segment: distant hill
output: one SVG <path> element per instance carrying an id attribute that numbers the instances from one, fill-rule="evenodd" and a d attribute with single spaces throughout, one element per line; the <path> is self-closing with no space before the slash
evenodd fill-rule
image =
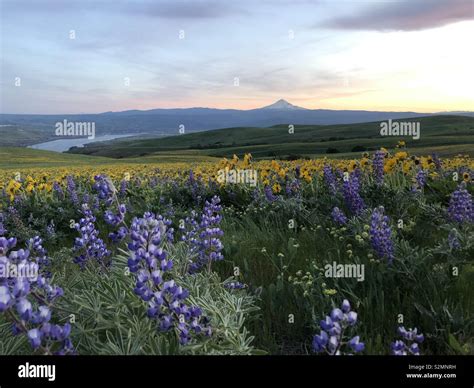
<path id="1" fill-rule="evenodd" d="M 116 134 L 137 134 L 141 133 L 174 135 L 179 133 L 180 125 L 186 133 L 233 127 L 267 127 L 283 123 L 298 125 L 323 125 L 361 123 L 391 119 L 411 118 L 427 116 L 431 114 L 412 112 L 386 112 L 354 110 L 307 109 L 293 105 L 282 99 L 272 104 L 261 108 L 249 110 L 200 108 L 171 109 L 132 110 L 94 114 L 42 115 L 0 114 L 0 124 L 10 124 L 28 129 L 41 131 L 44 138 L 50 137 L 54 132 L 54 124 L 63 120 L 95 123 L 97 135 Z M 6 138 L 0 138 L 0 146 L 5 144 Z M 463 112 L 462 115 L 472 116 L 473 112 Z"/>
<path id="2" fill-rule="evenodd" d="M 53 132 L 44 130 L 40 128 L 32 128 L 28 126 L 12 124 L 14 125 L 5 124 L 0 126 L 0 146 L 6 147 L 13 146 L 27 146 L 35 144 L 54 139 L 55 137 Z"/>
<path id="3" fill-rule="evenodd" d="M 419 140 L 405 137 L 380 137 L 380 121 L 366 123 L 329 125 L 296 125 L 293 133 L 289 133 L 289 125 L 279 125 L 265 128 L 251 127 L 239 127 L 194 133 L 163 138 L 131 139 L 116 140 L 104 143 L 91 143 L 82 148 L 73 149 L 69 152 L 83 154 L 116 158 L 139 157 L 158 154 L 164 152 L 178 152 L 186 150 L 194 150 L 204 155 L 219 157 L 250 152 L 257 158 L 312 156 L 337 153 L 346 154 L 353 152 L 359 153 L 365 150 L 372 151 L 382 146 L 392 147 L 400 140 L 404 139 L 410 149 L 418 149 L 438 151 L 442 154 L 449 155 L 460 153 L 474 153 L 474 117 L 441 115 L 423 117 L 407 120 L 420 122 L 421 136 Z"/>

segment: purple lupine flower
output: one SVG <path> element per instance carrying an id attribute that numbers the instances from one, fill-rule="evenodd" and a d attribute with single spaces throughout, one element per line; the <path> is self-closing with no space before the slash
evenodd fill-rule
<path id="1" fill-rule="evenodd" d="M 361 342 L 360 341 L 360 336 L 355 336 L 349 341 L 349 345 L 355 353 L 357 353 L 363 351 L 365 348 L 365 344 Z"/>
<path id="2" fill-rule="evenodd" d="M 274 195 L 271 187 L 267 185 L 267 186 L 264 187 L 264 190 L 265 196 L 268 202 L 273 202 L 277 200 L 278 198 L 279 197 Z"/>
<path id="3" fill-rule="evenodd" d="M 46 233 L 48 237 L 52 238 L 56 235 L 56 231 L 55 226 L 52 220 L 46 227 Z"/>
<path id="4" fill-rule="evenodd" d="M 345 179 L 342 188 L 344 200 L 347 207 L 353 215 L 360 215 L 365 208 L 365 204 L 359 192 L 360 190 L 359 174 L 356 169 Z"/>
<path id="5" fill-rule="evenodd" d="M 190 188 L 191 194 L 192 197 L 195 202 L 198 203 L 201 201 L 200 188 L 199 184 L 201 181 L 195 179 L 194 173 L 191 168 L 188 179 L 186 183 L 186 186 Z"/>
<path id="6" fill-rule="evenodd" d="M 214 196 L 210 202 L 206 200 L 204 209 L 199 222 L 194 219 L 196 213 L 192 213 L 192 217 L 188 218 L 188 223 L 189 231 L 183 235 L 183 240 L 189 242 L 191 250 L 191 254 L 197 256 L 190 264 L 189 268 L 191 272 L 196 272 L 202 267 L 207 265 L 209 269 L 212 262 L 223 260 L 223 256 L 221 252 L 224 248 L 220 239 L 223 235 L 223 231 L 219 227 L 222 218 L 221 214 L 220 197 Z"/>
<path id="7" fill-rule="evenodd" d="M 100 199 L 106 199 L 111 195 L 113 191 L 110 184 L 105 175 L 97 175 L 93 177 L 95 182 L 93 186 L 93 189 L 97 191 Z"/>
<path id="8" fill-rule="evenodd" d="M 461 248 L 461 244 L 458 238 L 458 233 L 456 229 L 453 229 L 449 232 L 448 237 L 448 244 L 451 250 L 456 250 Z"/>
<path id="9" fill-rule="evenodd" d="M 88 194 L 90 193 L 84 193 L 82 197 L 82 199 L 81 203 L 84 204 L 88 204 L 91 198 L 92 197 Z"/>
<path id="10" fill-rule="evenodd" d="M 4 216 L 2 212 L 0 212 L 0 237 L 3 236 L 7 233 L 7 229 L 4 226 Z"/>
<path id="11" fill-rule="evenodd" d="M 0 313 L 1 313 L 7 310 L 7 309 L 11 307 L 13 300 L 12 296 L 8 287 L 4 285 L 0 285 Z"/>
<path id="12" fill-rule="evenodd" d="M 103 200 L 108 207 L 111 204 L 115 195 L 117 191 L 111 179 L 105 175 L 101 174 L 94 177 L 95 182 L 93 186 L 93 189 L 98 192 L 98 196 L 99 200 Z"/>
<path id="13" fill-rule="evenodd" d="M 158 184 L 158 179 L 157 177 L 153 177 L 149 180 L 149 184 L 150 188 L 155 188 Z"/>
<path id="14" fill-rule="evenodd" d="M 334 207 L 331 213 L 331 214 L 333 221 L 340 225 L 344 225 L 347 224 L 347 218 L 344 214 L 338 207 Z"/>
<path id="15" fill-rule="evenodd" d="M 450 220 L 459 223 L 474 223 L 474 209 L 472 197 L 470 193 L 467 191 L 464 181 L 458 187 L 452 194 L 450 198 L 448 210 L 448 216 Z"/>
<path id="16" fill-rule="evenodd" d="M 427 171 L 420 168 L 417 172 L 415 176 L 415 183 L 412 187 L 411 192 L 416 192 L 421 190 L 425 187 L 426 183 L 426 179 L 428 175 Z"/>
<path id="17" fill-rule="evenodd" d="M 242 283 L 237 281 L 232 281 L 234 282 L 229 282 L 224 284 L 224 287 L 228 289 L 234 290 L 235 289 L 243 289 L 247 286 L 246 285 Z"/>
<path id="18" fill-rule="evenodd" d="M 291 181 L 287 181 L 286 183 L 285 190 L 288 197 L 298 195 L 300 187 L 300 183 L 299 179 L 294 179 Z"/>
<path id="19" fill-rule="evenodd" d="M 63 294 L 62 289 L 53 285 L 43 275 L 38 275 L 39 267 L 38 262 L 47 261 L 46 252 L 42 246 L 42 239 L 37 235 L 28 242 L 29 249 L 14 250 L 17 239 L 0 237 L 0 265 L 10 268 L 15 267 L 17 271 L 5 273 L 0 278 L 0 313 L 9 312 L 5 316 L 12 324 L 14 335 L 22 334 L 26 335 L 33 349 L 38 350 L 45 354 L 62 354 L 75 353 L 69 337 L 71 327 L 67 324 L 62 327 L 51 323 L 55 298 Z M 59 337 L 49 334 L 50 327 L 57 327 L 63 335 Z"/>
<path id="20" fill-rule="evenodd" d="M 418 332 L 417 328 L 407 330 L 402 326 L 400 326 L 397 331 L 402 338 L 402 340 L 398 340 L 394 341 L 391 345 L 391 350 L 393 355 L 420 355 L 420 351 L 419 346 L 424 340 L 424 335 Z"/>
<path id="21" fill-rule="evenodd" d="M 331 194 L 335 195 L 337 191 L 337 187 L 336 178 L 331 167 L 327 164 L 325 164 L 323 168 L 323 175 L 325 183 L 329 190 Z"/>
<path id="22" fill-rule="evenodd" d="M 375 178 L 376 184 L 379 186 L 383 184 L 384 178 L 384 166 L 385 152 L 381 150 L 379 150 L 375 152 L 373 159 L 372 165 L 373 171 Z"/>
<path id="23" fill-rule="evenodd" d="M 13 237 L 11 238 L 0 237 L 0 255 L 5 256 L 8 251 L 15 247 L 17 243 L 17 239 Z"/>
<path id="24" fill-rule="evenodd" d="M 30 318 L 32 314 L 32 305 L 30 301 L 26 298 L 24 297 L 20 297 L 22 298 L 18 298 L 16 303 L 16 307 L 18 314 L 23 321 L 28 321 Z"/>
<path id="25" fill-rule="evenodd" d="M 53 184 L 53 191 L 58 199 L 61 200 L 65 199 L 64 198 L 64 192 L 62 189 L 60 184 L 56 181 Z"/>
<path id="26" fill-rule="evenodd" d="M 27 334 L 27 336 L 33 349 L 36 349 L 40 347 L 41 343 L 41 333 L 39 329 L 37 328 L 33 328 L 35 329 L 30 329 Z"/>
<path id="27" fill-rule="evenodd" d="M 79 200 L 74 179 L 72 176 L 67 176 L 66 181 L 67 179 L 67 191 L 69 196 L 72 203 L 77 207 L 79 206 Z"/>
<path id="28" fill-rule="evenodd" d="M 119 213 L 115 214 L 110 210 L 106 210 L 104 214 L 104 219 L 106 223 L 110 225 L 117 226 L 124 221 L 124 219 L 126 212 L 126 207 L 124 204 L 120 204 L 118 208 L 118 212 Z"/>
<path id="29" fill-rule="evenodd" d="M 38 262 L 39 266 L 43 268 L 49 265 L 49 260 L 48 258 L 46 249 L 42 246 L 43 242 L 42 238 L 38 236 L 35 236 L 28 241 L 28 247 L 31 253 L 35 255 L 37 259 L 37 264 Z"/>
<path id="30" fill-rule="evenodd" d="M 416 182 L 417 186 L 419 189 L 423 189 L 426 183 L 427 175 L 427 171 L 423 170 L 424 169 L 419 169 L 415 177 Z"/>
<path id="31" fill-rule="evenodd" d="M 315 335 L 313 338 L 313 350 L 318 353 L 322 353 L 323 352 L 330 355 L 337 355 L 358 353 L 364 350 L 365 344 L 360 341 L 360 336 L 355 336 L 348 340 L 345 335 L 350 328 L 351 327 L 356 325 L 357 319 L 357 313 L 351 310 L 350 304 L 348 300 L 344 300 L 341 306 L 341 309 L 335 308 L 332 310 L 330 316 L 326 316 L 325 319 L 320 321 L 320 325 L 321 329 L 320 334 Z"/>
<path id="32" fill-rule="evenodd" d="M 438 155 L 439 154 L 434 153 L 433 152 L 431 156 L 435 166 L 438 171 L 442 169 L 442 162 Z"/>
<path id="33" fill-rule="evenodd" d="M 124 198 L 126 196 L 127 192 L 128 181 L 126 179 L 122 179 L 120 183 L 119 193 L 119 197 L 122 198 Z"/>
<path id="34" fill-rule="evenodd" d="M 81 235 L 75 239 L 74 248 L 75 253 L 81 253 L 75 257 L 74 262 L 78 264 L 82 267 L 90 260 L 94 260 L 100 263 L 104 267 L 110 264 L 107 260 L 111 253 L 107 248 L 103 240 L 99 237 L 99 233 L 94 224 L 96 219 L 87 205 L 83 205 L 83 213 L 84 217 L 80 219 L 79 223 L 75 223 L 75 228 Z"/>
<path id="35" fill-rule="evenodd" d="M 350 302 L 346 299 L 344 299 L 342 303 L 341 308 L 344 313 L 349 313 L 351 310 Z"/>
<path id="36" fill-rule="evenodd" d="M 370 238 L 372 246 L 379 258 L 385 258 L 391 263 L 394 258 L 394 248 L 392 238 L 392 231 L 389 222 L 390 222 L 388 216 L 384 215 L 384 208 L 381 206 L 373 210 L 371 220 L 370 231 Z"/>
<path id="37" fill-rule="evenodd" d="M 118 228 L 117 231 L 109 233 L 108 237 L 112 240 L 113 243 L 118 243 L 122 241 L 126 237 L 128 233 L 128 229 L 126 227 L 122 226 Z"/>
<path id="38" fill-rule="evenodd" d="M 295 176 L 298 180 L 301 176 L 301 168 L 299 165 L 295 167 Z"/>
<path id="39" fill-rule="evenodd" d="M 128 260 L 128 266 L 131 272 L 136 275 L 136 285 L 134 291 L 140 298 L 148 304 L 147 314 L 149 318 L 157 320 L 159 329 L 163 331 L 175 330 L 181 344 L 186 345 L 191 339 L 191 333 L 197 334 L 201 333 L 210 335 L 210 328 L 206 326 L 206 321 L 202 315 L 202 311 L 199 307 L 187 305 L 185 301 L 190 292 L 178 285 L 172 277 L 171 272 L 173 265 L 172 259 L 168 257 L 167 252 L 162 248 L 171 234 L 167 232 L 168 227 L 162 216 L 157 216 L 146 212 L 143 218 L 134 218 L 130 230 L 131 243 L 129 243 L 130 256 Z"/>

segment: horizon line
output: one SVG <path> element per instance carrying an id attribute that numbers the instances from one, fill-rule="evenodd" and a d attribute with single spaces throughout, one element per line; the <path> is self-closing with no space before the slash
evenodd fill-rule
<path id="1" fill-rule="evenodd" d="M 270 104 L 249 109 L 225 108 L 200 106 L 178 107 L 164 108 L 156 107 L 158 108 L 143 109 L 133 108 L 122 110 L 112 110 L 93 113 L 89 112 L 65 113 L 10 113 L 0 112 L 0 115 L 40 115 L 47 116 L 70 115 L 96 115 L 110 113 L 118 113 L 132 111 L 144 112 L 156 110 L 173 110 L 198 109 L 221 110 L 226 110 L 249 111 L 266 108 L 281 100 L 288 102 L 282 98 Z M 377 112 L 400 113 L 434 114 L 439 113 L 439 114 L 446 113 L 474 113 L 474 111 L 468 110 L 456 110 L 434 111 L 423 111 L 423 112 L 411 110 L 376 110 L 357 108 L 359 109 L 339 109 L 317 108 L 307 108 L 291 104 L 292 105 L 303 110 L 313 111 L 317 110 L 338 111 L 358 111 Z M 282 110 L 295 111 L 290 109 L 277 109 L 273 108 L 273 110 Z"/>

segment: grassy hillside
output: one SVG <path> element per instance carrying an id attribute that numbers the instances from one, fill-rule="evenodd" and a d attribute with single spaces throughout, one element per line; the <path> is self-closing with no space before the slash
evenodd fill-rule
<path id="1" fill-rule="evenodd" d="M 69 154 L 38 150 L 28 148 L 12 147 L 0 147 L 0 169 L 11 169 L 55 167 L 67 167 L 107 165 L 139 163 L 164 163 L 214 161 L 213 157 L 208 157 L 192 151 L 186 151 L 178 153 L 162 153 L 158 155 L 152 155 L 145 157 L 121 159 L 114 159 L 94 156 Z"/>
<path id="2" fill-rule="evenodd" d="M 398 141 L 403 139 L 411 149 L 437 149 L 442 155 L 451 155 L 461 152 L 474 153 L 474 118 L 461 116 L 430 116 L 406 121 L 420 121 L 421 137 L 418 141 L 408 137 L 380 137 L 380 122 L 344 125 L 295 125 L 293 134 L 290 134 L 288 125 L 282 125 L 266 128 L 230 128 L 156 139 L 128 140 L 116 140 L 106 143 L 93 143 L 72 151 L 73 153 L 116 158 L 141 157 L 173 151 L 194 150 L 200 154 L 219 157 L 250 152 L 257 158 L 326 155 L 329 149 L 336 153 L 330 155 L 335 156 L 341 153 L 349 154 L 353 151 L 359 153 L 361 149 L 374 150 L 382 146 L 393 147 Z"/>
<path id="3" fill-rule="evenodd" d="M 47 131 L 40 129 L 33 128 L 14 125 L 2 125 L 0 128 L 0 147 L 27 146 L 43 142 L 53 139 L 55 137 L 53 131 Z"/>

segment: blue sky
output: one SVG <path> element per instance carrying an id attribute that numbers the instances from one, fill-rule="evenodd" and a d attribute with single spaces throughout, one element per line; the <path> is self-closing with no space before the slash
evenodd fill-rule
<path id="1" fill-rule="evenodd" d="M 184 1 L 116 0 L 112 1 L 0 0 L 1 26 L 1 113 L 74 113 L 199 106 L 250 109 L 269 104 L 280 98 L 308 108 L 387 110 L 411 110 L 429 112 L 448 110 L 474 110 L 473 54 L 472 41 L 474 34 L 473 0 L 355 1 Z"/>

